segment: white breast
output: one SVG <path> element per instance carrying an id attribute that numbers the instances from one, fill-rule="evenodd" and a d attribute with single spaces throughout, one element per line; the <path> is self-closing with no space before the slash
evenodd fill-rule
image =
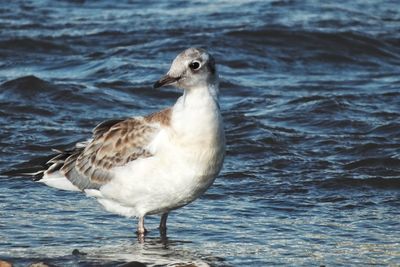
<path id="1" fill-rule="evenodd" d="M 208 93 L 197 92 L 193 94 L 185 95 L 179 99 L 173 109 L 171 123 L 160 132 L 150 146 L 154 156 L 149 158 L 134 161 L 126 166 L 119 168 L 115 171 L 116 178 L 108 184 L 102 187 L 101 192 L 104 200 L 98 200 L 109 210 L 129 216 L 140 216 L 163 212 L 180 207 L 189 203 L 201 195 L 211 185 L 222 166 L 225 149 L 225 139 L 222 120 L 218 106 L 212 95 Z"/>

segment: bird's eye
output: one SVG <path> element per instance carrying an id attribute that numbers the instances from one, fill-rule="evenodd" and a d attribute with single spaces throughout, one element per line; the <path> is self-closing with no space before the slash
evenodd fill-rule
<path id="1" fill-rule="evenodd" d="M 199 69 L 201 65 L 200 62 L 196 61 L 194 61 L 189 64 L 190 69 L 194 70 L 198 70 Z"/>

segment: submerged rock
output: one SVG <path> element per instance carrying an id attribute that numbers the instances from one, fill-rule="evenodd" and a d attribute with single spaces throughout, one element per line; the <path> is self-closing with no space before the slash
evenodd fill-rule
<path id="1" fill-rule="evenodd" d="M 37 263 L 33 263 L 30 265 L 28 266 L 31 267 L 51 267 L 49 265 L 43 262 L 39 262 Z"/>
<path id="2" fill-rule="evenodd" d="M 82 252 L 77 249 L 75 249 L 72 251 L 72 255 L 77 256 L 83 256 L 88 254 L 83 252 Z"/>
<path id="3" fill-rule="evenodd" d="M 129 262 L 121 265 L 118 267 L 146 267 L 147 265 L 143 263 L 135 261 L 131 261 L 133 262 Z"/>
<path id="4" fill-rule="evenodd" d="M 12 267 L 13 266 L 12 263 L 6 261 L 0 260 L 0 267 Z"/>

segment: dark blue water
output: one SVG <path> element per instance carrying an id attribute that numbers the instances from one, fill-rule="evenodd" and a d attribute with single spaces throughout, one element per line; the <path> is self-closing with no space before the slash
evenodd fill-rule
<path id="1" fill-rule="evenodd" d="M 62 148 L 89 137 L 94 126 L 104 120 L 149 113 L 172 104 L 180 93 L 172 88 L 155 90 L 150 87 L 168 68 L 175 55 L 191 45 L 208 48 L 217 60 L 221 79 L 221 106 L 226 125 L 227 155 L 223 170 L 213 186 L 200 200 L 170 214 L 168 240 L 161 240 L 157 232 L 158 217 L 149 217 L 147 221 L 150 232 L 144 244 L 137 243 L 135 232 L 136 222 L 103 211 L 96 201 L 77 193 L 60 191 L 37 184 L 24 177 L 0 176 L 0 257 L 21 266 L 40 261 L 60 266 L 111 266 L 136 261 L 152 266 L 180 266 L 191 263 L 195 266 L 334 266 L 400 266 L 400 5 L 398 1 L 281 1 L 132 1 L 17 1 L 2 1 L 0 10 L 0 173 L 35 158 L 51 154 L 51 148 Z M 74 248 L 81 252 L 72 255 Z"/>

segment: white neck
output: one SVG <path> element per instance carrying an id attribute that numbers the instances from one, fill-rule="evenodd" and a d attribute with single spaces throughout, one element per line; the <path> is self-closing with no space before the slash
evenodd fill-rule
<path id="1" fill-rule="evenodd" d="M 210 103 L 210 102 L 214 102 L 217 106 L 218 105 L 219 97 L 219 90 L 218 83 L 213 83 L 215 84 L 208 84 L 206 88 L 202 87 L 196 87 L 188 89 L 185 90 L 183 96 L 178 100 L 177 104 L 179 103 L 180 104 L 182 108 L 193 108 L 211 104 Z"/>
<path id="2" fill-rule="evenodd" d="M 218 84 L 209 84 L 206 88 L 202 87 L 186 89 L 183 96 L 179 98 L 173 108 L 171 125 L 174 130 L 181 133 L 185 133 L 185 136 L 192 138 L 198 138 L 201 136 L 208 136 L 210 137 L 215 135 L 215 131 L 220 131 L 219 126 L 220 122 L 222 119 L 220 113 L 218 102 Z"/>

